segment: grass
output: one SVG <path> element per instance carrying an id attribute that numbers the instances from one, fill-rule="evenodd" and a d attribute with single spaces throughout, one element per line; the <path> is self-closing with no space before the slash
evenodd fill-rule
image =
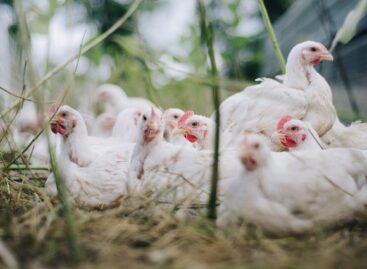
<path id="1" fill-rule="evenodd" d="M 365 227 L 358 225 L 352 225 L 337 230 L 300 237 L 284 237 L 278 238 L 265 235 L 254 227 L 244 226 L 237 230 L 223 231 L 216 229 L 212 223 L 206 219 L 205 212 L 194 218 L 183 220 L 171 212 L 171 208 L 161 207 L 146 197 L 124 197 L 115 206 L 104 209 L 90 209 L 77 207 L 75 211 L 76 223 L 83 258 L 79 264 L 74 263 L 69 251 L 67 239 L 63 232 L 65 223 L 63 219 L 60 205 L 45 195 L 41 181 L 23 178 L 16 181 L 3 178 L 0 184 L 0 232 L 5 243 L 13 252 L 18 260 L 24 268 L 62 268 L 66 267 L 79 268 L 131 268 L 132 264 L 136 268 L 341 268 L 365 268 L 367 244 Z"/>
<path id="2" fill-rule="evenodd" d="M 219 108 L 221 99 L 220 90 L 220 86 L 218 82 L 218 74 L 213 44 L 214 42 L 214 34 L 212 24 L 207 24 L 206 19 L 206 10 L 205 5 L 203 1 L 199 1 L 199 11 L 200 21 L 201 35 L 203 40 L 205 40 L 205 44 L 207 48 L 209 61 L 210 61 L 210 75 L 212 78 L 213 85 L 212 86 L 212 99 L 213 107 L 215 115 L 214 119 L 215 125 L 214 139 L 212 172 L 211 181 L 211 187 L 210 194 L 208 202 L 208 218 L 215 220 L 217 215 L 216 211 L 217 195 L 218 184 L 219 176 L 219 157 L 220 135 L 220 110 Z"/>

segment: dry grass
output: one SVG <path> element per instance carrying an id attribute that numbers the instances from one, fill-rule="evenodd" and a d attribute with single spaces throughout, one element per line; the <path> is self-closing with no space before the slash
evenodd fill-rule
<path id="1" fill-rule="evenodd" d="M 80 268 L 132 268 L 171 268 L 365 268 L 367 258 L 365 254 L 367 249 L 366 230 L 362 225 L 352 225 L 337 230 L 299 237 L 284 237 L 278 238 L 265 235 L 253 227 L 246 227 L 226 232 L 216 229 L 214 225 L 204 217 L 204 212 L 194 217 L 184 220 L 179 218 L 172 212 L 172 208 L 160 206 L 146 197 L 124 197 L 114 207 L 103 209 L 76 208 L 75 212 L 77 223 L 79 240 L 83 251 L 83 258 L 80 264 L 72 264 L 64 230 L 64 224 L 59 203 L 46 196 L 42 187 L 43 182 L 28 179 L 23 176 L 18 176 L 16 181 L 3 177 L 0 184 L 0 230 L 5 244 L 14 252 L 17 259 L 24 268 L 63 268 L 67 267 Z"/>

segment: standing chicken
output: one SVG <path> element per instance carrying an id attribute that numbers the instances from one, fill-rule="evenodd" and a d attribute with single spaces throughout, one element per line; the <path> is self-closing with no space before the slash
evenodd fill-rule
<path id="1" fill-rule="evenodd" d="M 241 143 L 240 156 L 244 168 L 237 176 L 223 182 L 224 194 L 219 212 L 218 225 L 222 227 L 236 223 L 241 219 L 273 232 L 282 232 L 297 233 L 309 231 L 314 228 L 335 226 L 353 219 L 359 214 L 363 214 L 367 200 L 367 161 L 361 151 L 350 149 L 340 149 L 296 151 L 291 153 L 285 152 L 280 153 L 272 152 L 262 137 L 255 135 L 247 135 Z"/>
<path id="2" fill-rule="evenodd" d="M 324 135 L 333 125 L 336 117 L 335 109 L 332 103 L 332 94 L 329 85 L 321 75 L 315 70 L 314 66 L 324 60 L 328 61 L 333 60 L 332 56 L 322 44 L 312 41 L 308 41 L 299 44 L 292 48 L 287 60 L 286 71 L 283 84 L 271 79 L 262 79 L 262 83 L 247 88 L 241 92 L 234 95 L 226 99 L 220 106 L 221 116 L 221 128 L 232 134 L 226 143 L 234 143 L 243 131 L 254 131 L 263 134 L 269 138 L 274 131 L 277 121 L 283 116 L 288 114 L 295 118 L 304 120 L 310 123 L 320 136 Z M 274 149 L 281 150 L 279 147 Z"/>
<path id="3" fill-rule="evenodd" d="M 133 107 L 149 107 L 155 105 L 148 100 L 143 98 L 137 97 L 128 97 L 122 88 L 116 85 L 112 84 L 103 84 L 97 88 L 97 92 L 96 96 L 97 100 L 104 102 L 106 106 L 105 108 L 106 112 L 112 113 L 116 115 L 121 111 L 126 108 Z"/>

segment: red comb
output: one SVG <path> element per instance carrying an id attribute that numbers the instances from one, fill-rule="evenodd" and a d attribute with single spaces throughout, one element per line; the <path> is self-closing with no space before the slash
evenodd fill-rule
<path id="1" fill-rule="evenodd" d="M 57 110 L 60 104 L 60 102 L 56 100 L 56 101 L 53 102 L 49 108 L 47 112 L 48 117 L 49 116 L 52 116 Z"/>
<path id="2" fill-rule="evenodd" d="M 282 130 L 284 127 L 285 123 L 286 123 L 291 120 L 292 120 L 292 116 L 288 115 L 287 115 L 283 117 L 279 120 L 279 121 L 277 125 L 277 130 Z"/>
<path id="3" fill-rule="evenodd" d="M 179 118 L 178 123 L 178 127 L 182 127 L 186 120 L 195 114 L 194 113 L 193 111 L 187 111 Z"/>

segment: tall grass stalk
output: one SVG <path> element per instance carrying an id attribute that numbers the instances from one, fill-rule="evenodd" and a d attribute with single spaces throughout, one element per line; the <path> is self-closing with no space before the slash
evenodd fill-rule
<path id="1" fill-rule="evenodd" d="M 19 31 L 17 36 L 17 40 L 20 45 L 22 56 L 24 53 L 26 58 L 25 61 L 27 62 L 29 75 L 28 74 L 27 79 L 31 84 L 32 86 L 36 83 L 37 79 L 37 73 L 35 70 L 32 59 L 31 52 L 31 42 L 29 29 L 26 18 L 25 11 L 24 13 L 23 1 L 19 0 L 15 0 L 14 5 L 16 13 L 17 24 Z"/>
<path id="2" fill-rule="evenodd" d="M 61 202 L 62 209 L 65 223 L 66 226 L 67 238 L 70 249 L 70 253 L 73 260 L 77 262 L 81 260 L 81 252 L 78 241 L 76 225 L 74 219 L 72 207 L 72 203 L 65 185 L 64 179 L 63 179 L 56 161 L 55 153 L 54 152 L 53 147 L 49 141 L 49 145 L 48 145 L 51 163 L 51 167 L 54 175 L 55 182 L 57 189 L 58 197 Z"/>
<path id="3" fill-rule="evenodd" d="M 48 143 L 48 150 L 50 158 L 51 169 L 52 169 L 57 190 L 57 194 L 60 201 L 64 220 L 66 228 L 66 234 L 72 260 L 78 263 L 81 259 L 81 250 L 78 241 L 77 227 L 76 226 L 73 211 L 72 199 L 69 195 L 63 176 L 58 165 L 57 160 L 55 154 L 54 145 L 52 145 L 49 133 L 46 130 L 46 135 Z M 41 134 L 45 130 L 58 111 L 60 107 L 64 101 L 68 93 L 72 87 L 75 81 L 75 76 L 79 65 L 79 61 L 82 53 L 83 45 L 85 34 L 84 34 L 80 44 L 80 47 L 76 58 L 76 62 L 74 70 L 71 74 L 71 79 L 69 87 L 65 89 L 62 97 L 59 101 L 58 106 L 53 114 L 49 117 L 48 121 L 41 120 L 46 123 L 42 126 Z M 43 102 L 39 102 L 40 109 L 43 113 L 45 111 Z"/>
<path id="4" fill-rule="evenodd" d="M 76 54 L 69 58 L 59 65 L 50 71 L 39 81 L 36 84 L 26 95 L 26 98 L 30 96 L 44 84 L 69 64 L 78 58 L 80 54 L 82 55 L 99 44 L 103 41 L 110 35 L 125 23 L 129 17 L 133 14 L 140 4 L 141 0 L 135 0 L 130 7 L 127 12 L 106 31 L 100 35 L 95 38 L 91 40 L 82 48 L 81 52 Z M 14 101 L 11 105 L 0 113 L 0 117 L 1 119 L 11 111 L 23 101 L 18 99 L 18 100 Z"/>
<path id="5" fill-rule="evenodd" d="M 214 153 L 212 169 L 211 189 L 208 204 L 208 218 L 212 219 L 216 219 L 216 208 L 217 194 L 219 174 L 219 157 L 220 135 L 220 112 L 219 108 L 220 104 L 220 89 L 218 81 L 218 73 L 216 63 L 214 50 L 213 45 L 214 38 L 213 29 L 211 24 L 207 24 L 206 19 L 206 9 L 203 0 L 199 0 L 199 12 L 201 33 L 203 41 L 205 41 L 210 62 L 210 76 L 213 82 L 211 88 L 212 86 L 212 91 L 213 103 L 215 111 L 215 121 L 216 125 L 215 128 L 214 149 Z"/>
<path id="6" fill-rule="evenodd" d="M 49 171 L 50 169 L 46 166 L 38 166 L 26 165 L 22 165 L 16 164 L 18 165 L 12 165 L 6 168 L 10 170 L 15 170 L 19 171 L 24 170 L 43 171 Z M 1 167 L 0 169 L 4 169 L 6 167 Z"/>
<path id="7" fill-rule="evenodd" d="M 282 73 L 285 74 L 286 68 L 284 57 L 280 49 L 280 47 L 274 31 L 266 8 L 263 0 L 258 0 L 258 5 L 263 18 L 266 29 L 274 50 L 279 63 Z"/>
<path id="8" fill-rule="evenodd" d="M 66 229 L 68 242 L 72 259 L 78 263 L 81 259 L 81 252 L 78 241 L 77 230 L 73 214 L 72 206 L 72 202 L 66 187 L 65 182 L 63 178 L 56 160 L 54 148 L 51 142 L 49 134 L 47 132 L 48 147 L 50 159 L 51 167 L 53 172 L 58 195 L 59 200 L 61 202 Z M 72 74 L 72 81 L 75 81 L 75 75 L 78 68 L 83 46 L 84 35 L 81 41 L 79 52 L 76 59 L 76 63 L 74 71 Z M 50 122 L 56 114 L 59 108 L 63 102 L 67 95 L 71 87 L 71 84 L 65 91 L 56 110 L 49 120 Z"/>

